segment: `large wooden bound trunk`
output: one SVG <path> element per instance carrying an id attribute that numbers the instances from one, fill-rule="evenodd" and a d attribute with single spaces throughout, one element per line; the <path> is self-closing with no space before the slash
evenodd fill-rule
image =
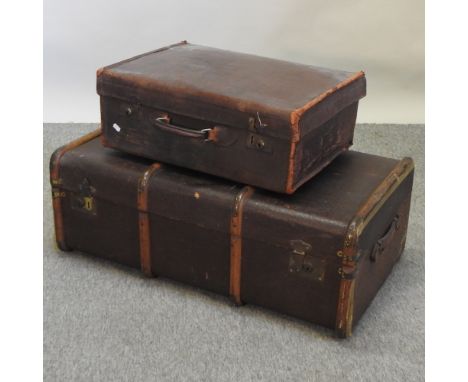
<path id="1" fill-rule="evenodd" d="M 353 73 L 297 64 L 189 44 L 182 42 L 99 69 L 97 75 L 97 90 L 101 98 L 101 119 L 103 131 L 103 144 L 132 154 L 222 177 L 239 182 L 278 192 L 291 194 L 352 144 L 359 99 L 366 94 L 366 82 L 363 72 Z"/>
<path id="2" fill-rule="evenodd" d="M 147 276 L 163 276 L 231 297 L 237 304 L 248 303 L 256 304 L 334 329 L 342 336 L 348 336 L 399 258 L 405 245 L 413 177 L 413 161 L 407 158 L 400 161 L 351 151 L 342 154 L 323 171 L 292 195 L 281 195 L 182 169 L 155 163 L 101 146 L 98 131 L 57 150 L 51 158 L 51 177 L 57 244 L 63 250 L 76 249 L 142 270 Z"/>

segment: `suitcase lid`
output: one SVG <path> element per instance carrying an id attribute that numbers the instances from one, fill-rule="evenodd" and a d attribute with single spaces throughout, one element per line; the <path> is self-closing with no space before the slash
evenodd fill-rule
<path id="1" fill-rule="evenodd" d="M 256 128 L 263 135 L 295 140 L 296 141 L 346 107 L 362 98 L 367 90 L 363 71 L 354 73 L 305 65 L 191 44 L 183 42 L 149 52 L 97 70 L 97 94 L 142 104 L 161 110 L 237 128 Z M 298 124 L 305 113 L 315 113 L 304 126 Z"/>

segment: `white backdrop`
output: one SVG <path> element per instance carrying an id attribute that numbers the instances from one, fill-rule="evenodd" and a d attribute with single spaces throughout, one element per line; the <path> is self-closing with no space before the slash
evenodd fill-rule
<path id="1" fill-rule="evenodd" d="M 193 43 L 309 64 L 353 71 L 365 70 L 368 82 L 368 95 L 361 101 L 358 122 L 424 123 L 424 0 L 219 0 L 215 1 L 161 0 L 124 1 L 86 0 L 44 0 L 44 122 L 99 122 L 99 101 L 95 91 L 96 69 L 128 57 L 185 39 Z"/>

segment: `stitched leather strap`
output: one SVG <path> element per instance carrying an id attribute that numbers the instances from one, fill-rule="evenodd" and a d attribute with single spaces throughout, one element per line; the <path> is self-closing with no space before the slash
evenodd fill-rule
<path id="1" fill-rule="evenodd" d="M 150 227 L 148 209 L 148 193 L 149 179 L 154 172 L 161 168 L 160 163 L 155 163 L 148 168 L 139 180 L 137 202 L 139 218 L 139 232 L 140 254 L 140 259 L 141 269 L 144 274 L 150 277 L 154 275 L 151 266 L 151 252 Z"/>
<path id="2" fill-rule="evenodd" d="M 246 200 L 251 197 L 254 191 L 253 187 L 247 186 L 240 191 L 240 193 L 236 196 L 231 220 L 230 231 L 231 235 L 230 280 L 230 296 L 238 306 L 242 304 L 241 295 L 241 276 L 242 254 L 242 224 L 243 210 Z"/>

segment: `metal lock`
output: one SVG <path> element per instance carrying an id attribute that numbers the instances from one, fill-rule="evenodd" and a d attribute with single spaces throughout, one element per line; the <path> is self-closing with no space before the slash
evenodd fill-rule
<path id="1" fill-rule="evenodd" d="M 289 272 L 314 281 L 323 281 L 325 273 L 325 260 L 314 256 L 310 253 L 312 248 L 310 244 L 301 240 L 291 240 L 290 243 L 292 248 L 292 252 L 289 259 Z"/>
<path id="2" fill-rule="evenodd" d="M 265 143 L 264 139 L 260 136 L 255 134 L 250 134 L 248 135 L 247 146 L 250 148 L 261 150 L 263 150 L 265 147 Z"/>
<path id="3" fill-rule="evenodd" d="M 258 112 L 255 117 L 251 116 L 248 121 L 248 127 L 249 135 L 248 133 L 246 144 L 248 148 L 255 149 L 263 152 L 272 153 L 272 145 L 268 138 L 262 135 L 263 130 L 269 125 L 263 123 Z"/>
<path id="4" fill-rule="evenodd" d="M 94 208 L 94 202 L 93 197 L 89 196 L 85 197 L 83 197 L 83 208 L 88 211 L 92 211 Z"/>
<path id="5" fill-rule="evenodd" d="M 72 209 L 78 210 L 94 215 L 96 214 L 96 205 L 93 194 L 95 193 L 95 188 L 91 186 L 90 181 L 85 177 L 83 181 L 79 186 L 79 192 L 75 194 L 72 200 Z"/>

